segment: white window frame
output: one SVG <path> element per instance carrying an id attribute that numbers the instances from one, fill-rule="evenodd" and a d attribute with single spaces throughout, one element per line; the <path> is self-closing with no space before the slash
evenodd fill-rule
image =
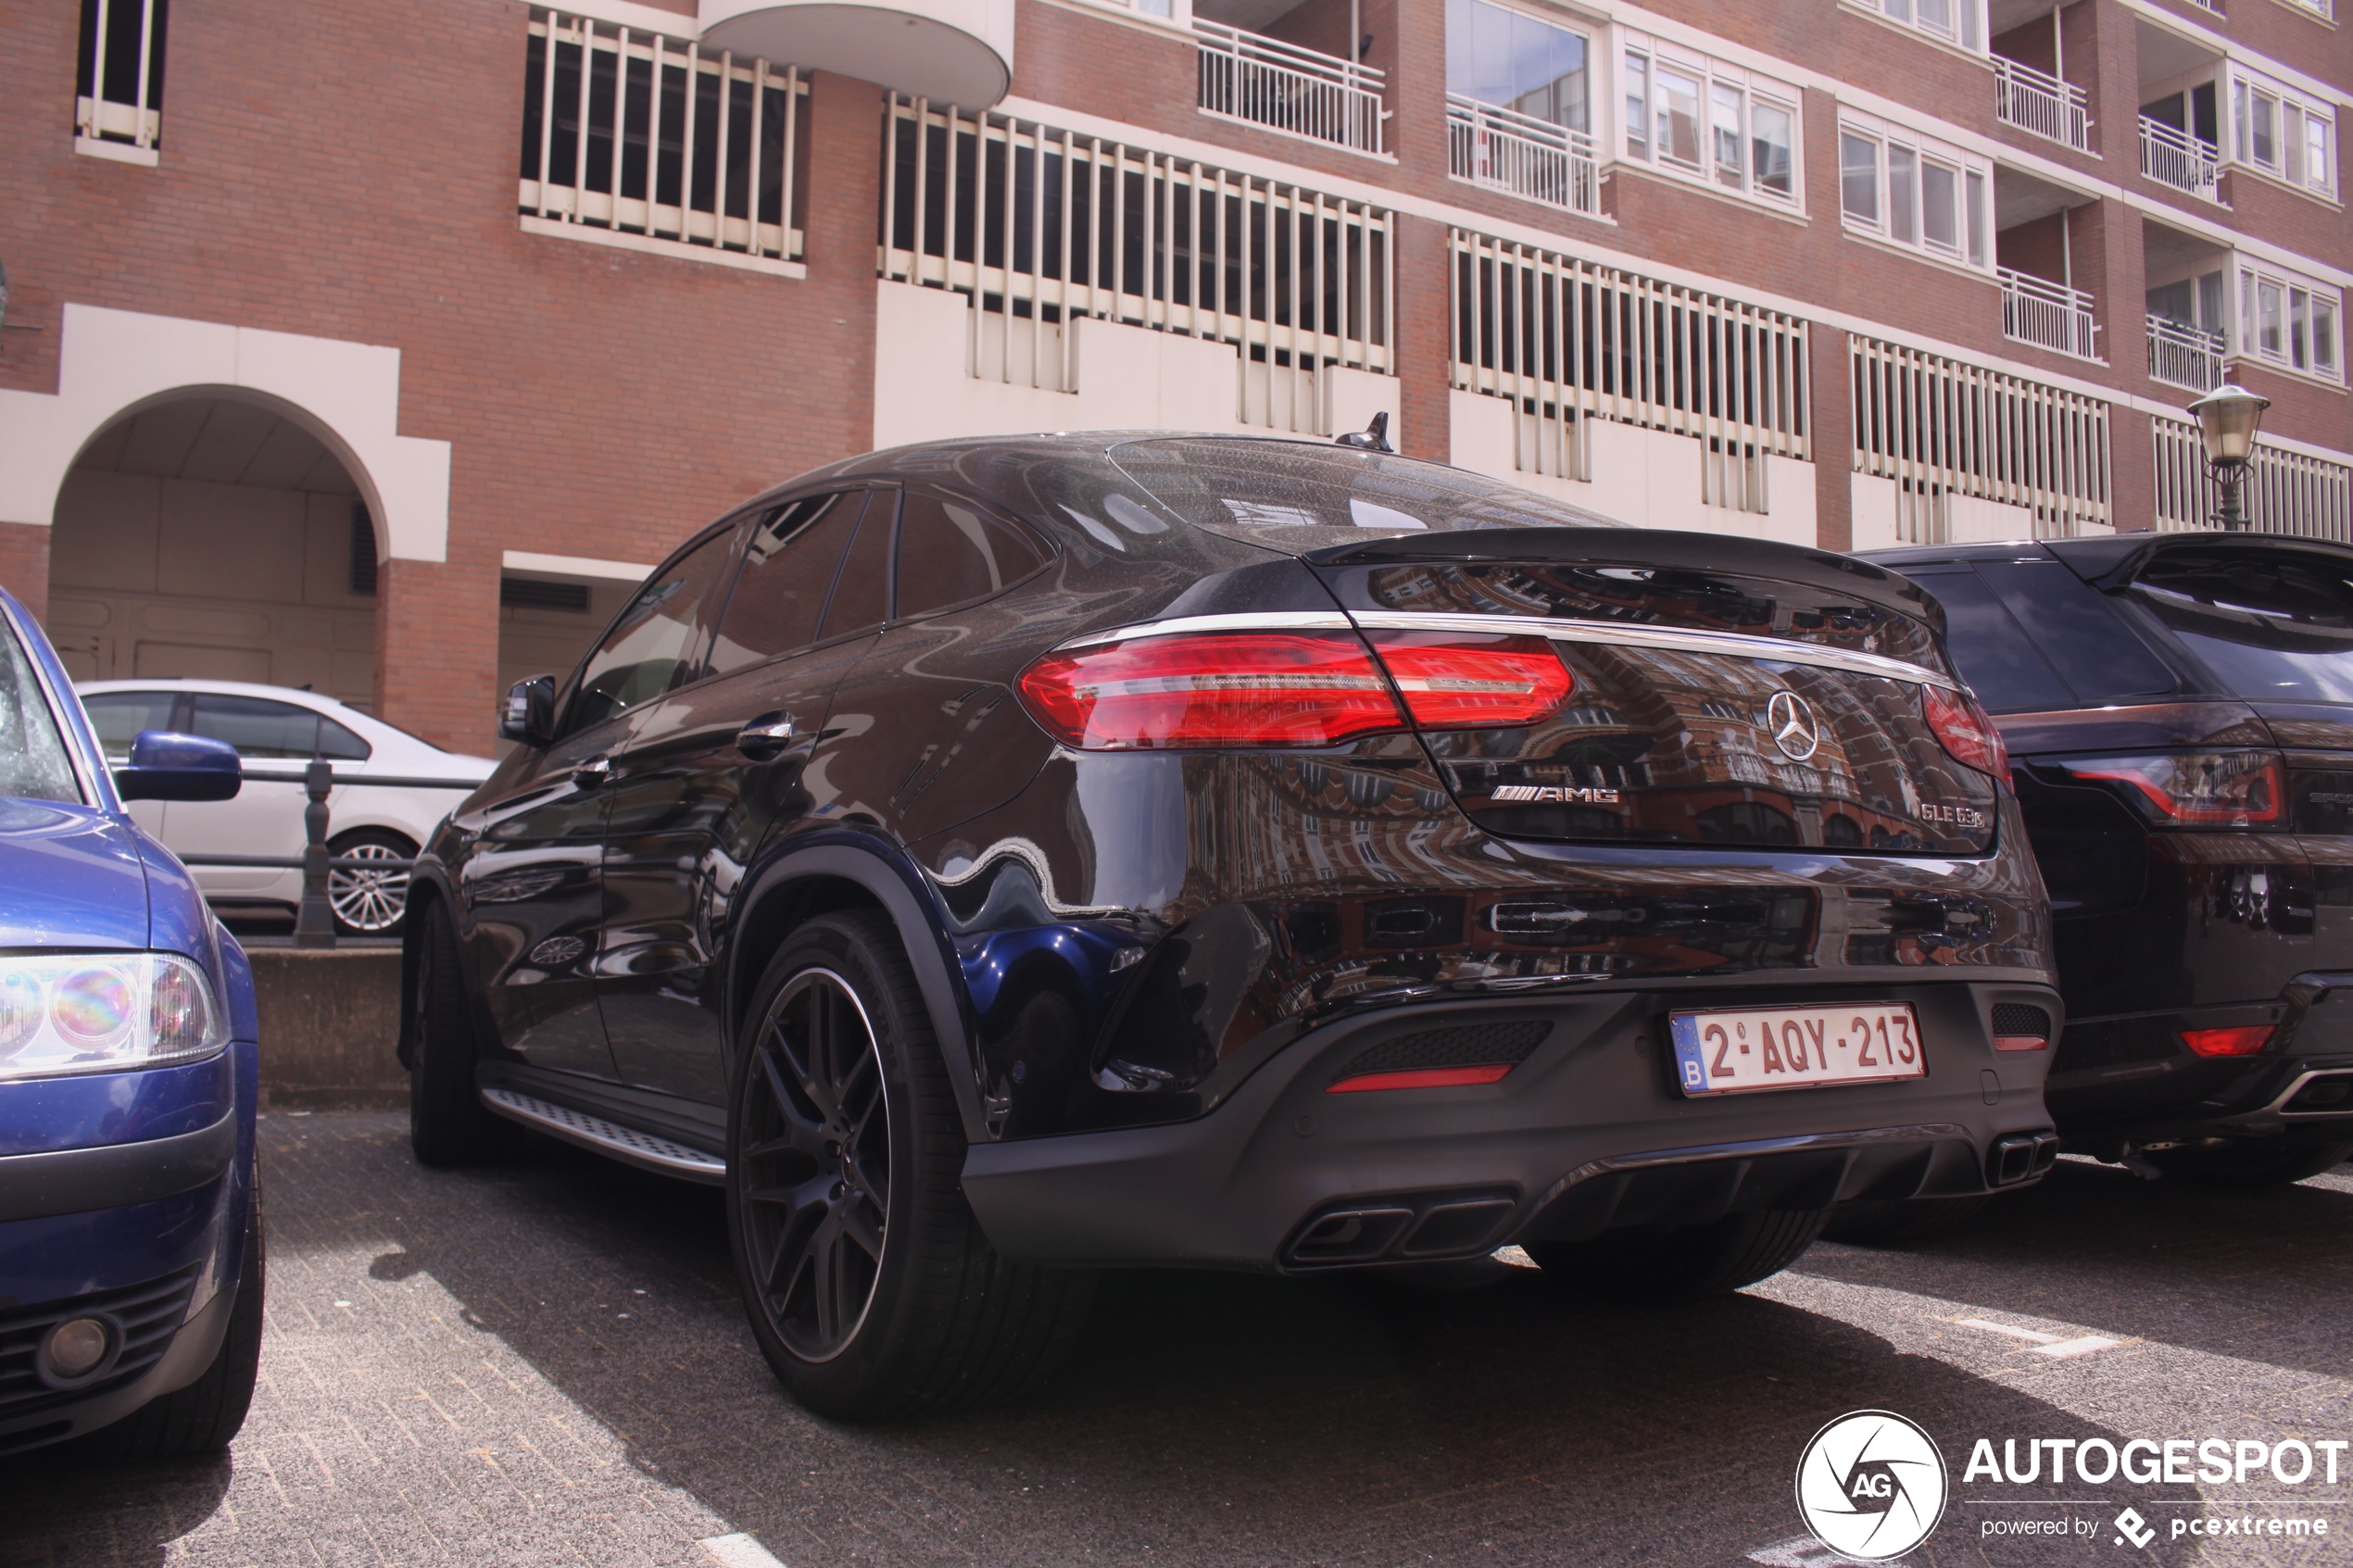
<path id="1" fill-rule="evenodd" d="M 2232 356 L 2274 370 L 2333 384 L 2345 383 L 2344 301 L 2339 289 L 2242 253 L 2233 253 L 2234 307 L 2228 307 Z M 2267 319 L 2277 321 L 2276 336 L 2267 342 Z"/>
<path id="2" fill-rule="evenodd" d="M 1994 273 L 1992 199 L 1994 172 L 1991 160 L 1875 117 L 1843 108 L 1838 119 L 1842 225 L 1847 230 L 1989 276 Z M 1847 139 L 1856 138 L 1874 145 L 1874 213 L 1864 217 L 1850 210 L 1844 198 Z M 1955 244 L 1949 247 L 1928 238 L 1927 171 L 1933 166 L 1953 177 Z M 1899 182 L 1897 169 L 1909 169 L 1908 179 Z"/>
<path id="3" fill-rule="evenodd" d="M 1803 97 L 1795 86 L 1640 32 L 1618 29 L 1609 57 L 1609 113 L 1615 121 L 1613 143 L 1619 161 L 1775 210 L 1804 212 Z M 1691 163 L 1667 156 L 1660 145 L 1658 79 L 1662 66 L 1696 82 L 1697 163 Z M 1789 190 L 1780 192 L 1759 182 L 1755 166 L 1756 108 L 1761 107 L 1784 114 L 1788 119 Z M 1721 102 L 1729 102 L 1737 123 L 1739 166 L 1730 181 L 1717 155 L 1720 131 L 1716 119 Z M 1640 125 L 1633 104 L 1638 96 L 1642 104 Z"/>
<path id="4" fill-rule="evenodd" d="M 2226 157 L 2231 163 L 2254 169 L 2294 187 L 2331 200 L 2336 199 L 2338 150 L 2336 115 L 2332 106 L 2233 60 L 2228 67 Z M 2271 122 L 2271 157 L 2259 157 L 2256 130 L 2263 117 Z"/>
<path id="5" fill-rule="evenodd" d="M 1927 0 L 1928 7 L 1942 6 L 1952 25 L 1943 28 L 1924 19 L 1922 0 L 1846 0 L 1849 5 L 1881 17 L 1892 23 L 1916 31 L 1956 48 L 1982 56 L 1991 54 L 1986 0 Z"/>

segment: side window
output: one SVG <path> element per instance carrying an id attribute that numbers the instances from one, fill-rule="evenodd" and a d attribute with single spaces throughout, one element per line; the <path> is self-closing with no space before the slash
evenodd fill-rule
<path id="1" fill-rule="evenodd" d="M 366 760 L 371 754 L 371 746 L 349 728 L 321 715 L 319 721 L 318 756 L 332 760 Z"/>
<path id="2" fill-rule="evenodd" d="M 1996 593 L 2084 707 L 2150 701 L 2178 690 L 2180 684 L 2173 672 L 2112 609 L 2108 600 L 2062 564 L 2045 558 L 2038 560 L 1978 560 L 1976 571 Z"/>
<path id="3" fill-rule="evenodd" d="M 291 704 L 247 696 L 199 692 L 193 699 L 192 733 L 233 745 L 242 758 L 252 759 L 309 759 L 318 754 L 321 717 L 311 710 Z"/>
<path id="4" fill-rule="evenodd" d="M 814 642 L 829 592 L 865 498 L 863 491 L 806 497 L 754 526 L 747 542 L 743 565 L 709 659 L 711 674 L 726 674 Z"/>
<path id="5" fill-rule="evenodd" d="M 1037 569 L 1044 558 L 1036 546 L 1008 524 L 965 503 L 910 491 L 902 501 L 898 539 L 896 619 L 917 615 L 989 595 Z"/>
<path id="6" fill-rule="evenodd" d="M 898 495 L 890 490 L 873 491 L 837 577 L 820 635 L 828 638 L 879 624 L 888 618 L 887 596 L 890 546 Z"/>
<path id="7" fill-rule="evenodd" d="M 731 560 L 735 530 L 721 532 L 662 572 L 636 596 L 585 664 L 565 728 L 568 734 L 593 726 L 666 693 L 698 655 L 697 631 L 702 621 L 701 608 Z"/>
<path id="8" fill-rule="evenodd" d="M 108 761 L 119 763 L 127 762 L 132 745 L 141 731 L 170 731 L 174 706 L 179 694 L 171 691 L 125 691 L 93 695 L 84 698 L 84 707 Z"/>
<path id="9" fill-rule="evenodd" d="M 1992 713 L 2063 711 L 2076 707 L 2074 696 L 1987 585 L 1967 565 L 1948 569 L 1907 573 L 1940 602 L 1947 615 L 1947 646 L 1957 671 Z"/>

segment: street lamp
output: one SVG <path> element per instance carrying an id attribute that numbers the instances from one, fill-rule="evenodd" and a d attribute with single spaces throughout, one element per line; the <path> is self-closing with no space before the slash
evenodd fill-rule
<path id="1" fill-rule="evenodd" d="M 2271 401 L 2228 383 L 2189 406 L 2188 411 L 2199 421 L 2208 461 L 2222 492 L 2221 524 L 2225 531 L 2246 531 L 2246 521 L 2241 504 L 2242 483 L 2254 449 L 2262 416 Z"/>

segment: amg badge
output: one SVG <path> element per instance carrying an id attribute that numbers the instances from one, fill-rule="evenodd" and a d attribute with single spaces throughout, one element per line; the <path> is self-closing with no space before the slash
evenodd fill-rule
<path id="1" fill-rule="evenodd" d="M 1554 802 L 1616 805 L 1620 804 L 1620 791 L 1616 788 L 1507 784 L 1496 786 L 1491 797 L 1495 802 Z"/>

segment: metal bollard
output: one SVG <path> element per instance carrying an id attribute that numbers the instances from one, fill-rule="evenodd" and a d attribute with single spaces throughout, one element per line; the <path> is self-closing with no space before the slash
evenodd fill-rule
<path id="1" fill-rule="evenodd" d="M 308 799 L 304 814 L 307 840 L 303 857 L 303 893 L 293 939 L 294 947 L 305 948 L 332 948 L 336 946 L 333 909 L 329 897 L 329 853 L 326 843 L 329 816 L 327 798 L 334 781 L 331 763 L 316 759 L 306 765 L 304 784 Z"/>

